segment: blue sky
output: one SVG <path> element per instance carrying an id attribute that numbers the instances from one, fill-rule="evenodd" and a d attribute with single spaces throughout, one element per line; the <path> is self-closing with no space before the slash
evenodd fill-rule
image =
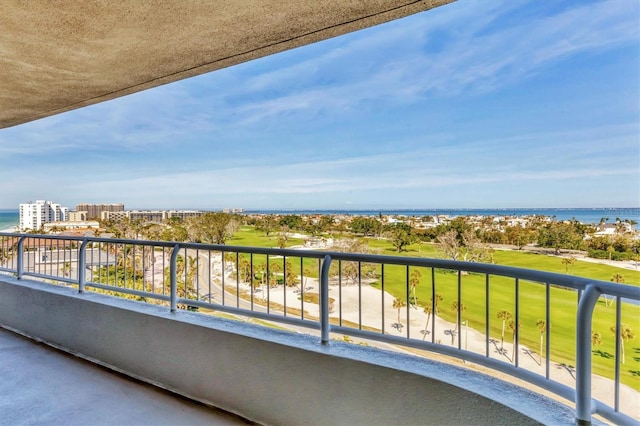
<path id="1" fill-rule="evenodd" d="M 127 208 L 189 208 L 302 209 L 565 207 L 640 207 L 640 3 L 636 1 L 462 1 L 386 24 L 97 105 L 0 131 L 0 209 L 13 209 L 27 200 L 48 199 L 73 207 L 80 202 L 124 202 Z"/>

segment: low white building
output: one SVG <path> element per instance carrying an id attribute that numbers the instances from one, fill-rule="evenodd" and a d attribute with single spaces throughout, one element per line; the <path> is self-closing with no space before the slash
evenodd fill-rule
<path id="1" fill-rule="evenodd" d="M 43 228 L 45 223 L 63 221 L 67 220 L 68 212 L 68 208 L 60 205 L 51 201 L 40 200 L 36 200 L 36 202 L 23 203 L 19 204 L 19 212 L 20 220 L 19 227 L 21 231 L 32 230 L 38 230 Z"/>
<path id="2" fill-rule="evenodd" d="M 167 219 L 174 217 L 178 217 L 184 220 L 191 217 L 201 216 L 205 213 L 204 211 L 192 210 L 133 210 L 131 211 L 119 211 L 115 212 L 105 211 L 101 212 L 101 220 L 105 220 L 117 222 L 127 218 L 133 221 L 138 220 L 145 222 L 151 222 L 160 223 Z"/>
<path id="3" fill-rule="evenodd" d="M 86 229 L 98 229 L 100 225 L 98 221 L 58 221 L 54 222 L 50 222 L 42 226 L 47 233 L 54 229 L 63 230 Z"/>

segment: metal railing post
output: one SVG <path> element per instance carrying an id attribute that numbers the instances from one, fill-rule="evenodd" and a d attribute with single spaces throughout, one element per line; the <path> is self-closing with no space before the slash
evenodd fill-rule
<path id="1" fill-rule="evenodd" d="M 177 259 L 179 252 L 179 246 L 180 245 L 176 244 L 173 249 L 170 261 L 170 312 L 176 312 L 177 306 Z"/>
<path id="2" fill-rule="evenodd" d="M 620 333 L 623 304 L 640 300 L 640 289 L 633 286 L 566 275 L 504 266 L 435 259 L 365 254 L 310 251 L 298 252 L 268 248 L 231 247 L 183 242 L 138 242 L 131 240 L 16 234 L 1 234 L 0 241 L 3 258 L 0 267 L 3 273 L 13 274 L 26 285 L 31 281 L 77 283 L 79 293 L 95 288 L 157 300 L 164 304 L 169 300 L 171 313 L 176 313 L 179 304 L 189 305 L 292 325 L 296 327 L 321 329 L 321 345 L 329 345 L 331 330 L 350 336 L 420 349 L 457 357 L 524 380 L 575 402 L 575 417 L 578 424 L 591 424 L 593 415 L 599 415 L 616 424 L 634 424 L 634 419 L 620 410 L 620 402 L 622 344 Z M 544 326 L 540 337 L 547 348 L 541 349 L 539 374 L 520 367 L 517 354 L 510 363 L 490 354 L 490 303 L 495 292 L 511 291 L 494 288 L 489 279 L 495 275 L 515 279 L 515 321 L 518 326 L 529 306 L 524 304 L 523 281 L 538 284 L 544 291 Z M 457 304 L 462 307 L 461 270 L 485 275 L 485 355 L 468 349 L 467 338 L 471 325 L 469 320 L 462 321 L 460 308 L 456 314 L 458 346 L 442 344 L 435 337 L 440 269 L 458 273 Z M 287 306 L 271 305 L 268 284 L 266 304 L 240 305 L 240 283 L 238 265 L 231 271 L 226 271 L 224 254 L 235 253 L 235 261 L 239 263 L 239 253 L 249 253 L 251 277 L 255 272 L 255 255 L 266 256 L 266 277 L 271 276 L 269 264 L 275 256 L 283 256 L 284 265 L 289 257 L 300 257 L 300 315 L 280 312 Z M 412 267 L 431 269 L 431 296 L 424 336 L 419 340 L 414 336 L 390 333 L 384 327 L 385 289 L 393 279 L 387 271 L 406 266 L 406 282 Z M 613 406 L 592 398 L 593 365 L 592 336 L 595 307 L 602 293 L 616 298 L 616 339 Z M 575 382 L 567 385 L 550 377 L 553 336 L 550 332 L 552 323 L 551 287 L 566 288 L 572 308 L 576 303 L 575 341 Z M 146 272 L 147 253 L 150 257 L 151 274 L 155 277 L 156 249 L 161 247 L 162 292 L 153 287 L 140 290 L 134 285 L 120 286 L 117 261 L 121 250 L 126 253 L 127 247 L 133 246 L 134 262 L 138 257 L 135 250 L 142 245 L 142 270 Z M 188 252 L 196 251 L 195 276 L 200 281 L 199 253 L 201 249 L 209 251 L 209 287 L 212 280 L 219 280 L 222 291 L 222 303 L 212 302 L 213 296 L 209 288 L 209 303 L 200 298 L 192 300 L 185 293 L 187 286 L 178 274 L 177 262 L 181 256 L 182 278 L 188 278 Z M 340 303 L 333 315 L 329 295 L 330 271 L 334 255 L 337 262 L 334 283 L 342 284 L 343 262 L 357 265 L 358 280 L 357 299 L 350 303 L 357 304 L 359 321 L 349 323 L 343 316 L 344 289 L 338 288 Z M 382 330 L 370 329 L 363 322 L 363 265 L 380 264 L 380 276 Z M 319 319 L 313 320 L 304 316 L 305 296 L 305 261 L 312 262 L 319 279 Z M 79 269 L 77 278 L 62 276 L 56 263 L 67 263 L 67 241 L 79 242 L 76 262 Z M 236 305 L 224 302 L 227 288 L 225 281 L 226 272 L 236 274 Z M 212 252 L 220 252 L 222 268 L 220 275 L 211 271 L 218 265 L 211 260 Z M 521 341 L 520 333 L 517 327 L 514 334 L 516 355 Z M 94 252 L 88 253 L 88 242 L 99 243 L 94 246 L 98 251 L 94 265 Z M 166 250 L 171 250 L 170 265 L 166 265 Z M 138 271 L 136 262 L 127 268 Z M 200 296 L 200 284 L 196 282 L 196 293 Z M 335 328 L 330 321 L 330 314 L 334 316 Z M 409 300 L 410 293 L 408 285 L 405 294 Z M 427 331 L 431 335 L 430 342 L 426 342 Z M 171 286 L 168 293 L 166 288 L 167 280 Z M 284 273 L 291 272 L 285 264 Z M 169 266 L 168 277 L 163 273 Z M 144 250 L 150 245 L 150 254 Z M 95 266 L 96 271 L 86 270 Z"/>
<path id="3" fill-rule="evenodd" d="M 24 272 L 24 246 L 25 236 L 19 238 L 17 248 L 17 279 L 22 279 Z M 35 260 L 35 253 L 34 255 L 34 262 Z"/>
<path id="4" fill-rule="evenodd" d="M 320 276 L 320 315 L 321 337 L 321 344 L 329 344 L 330 325 L 329 318 L 329 270 L 331 262 L 331 257 L 327 255 L 323 258 Z"/>
<path id="5" fill-rule="evenodd" d="M 84 293 L 86 280 L 86 248 L 89 242 L 86 238 L 85 238 L 79 248 L 78 257 L 78 289 L 79 293 Z"/>
<path id="6" fill-rule="evenodd" d="M 591 390 L 592 358 L 591 348 L 592 318 L 595 305 L 601 293 L 595 285 L 588 285 L 582 294 L 579 301 L 576 323 L 576 417 L 577 423 L 586 425 L 591 424 L 592 406 Z"/>

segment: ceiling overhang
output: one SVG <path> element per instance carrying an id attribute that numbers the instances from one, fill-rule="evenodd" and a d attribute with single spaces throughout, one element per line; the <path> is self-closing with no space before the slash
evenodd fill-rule
<path id="1" fill-rule="evenodd" d="M 454 0 L 411 1 L 407 0 L 171 0 L 32 1 L 4 0 L 0 2 L 0 128 L 5 128 L 100 102 L 233 65 L 399 18 L 448 3 Z"/>

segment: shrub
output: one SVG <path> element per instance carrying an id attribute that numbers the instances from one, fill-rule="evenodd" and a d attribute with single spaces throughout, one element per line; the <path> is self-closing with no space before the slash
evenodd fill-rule
<path id="1" fill-rule="evenodd" d="M 623 261 L 632 259 L 633 253 L 631 252 L 616 252 L 618 251 L 609 252 L 605 250 L 600 250 L 590 249 L 588 252 L 588 256 L 593 258 L 600 259 L 609 259 L 617 261 Z"/>

